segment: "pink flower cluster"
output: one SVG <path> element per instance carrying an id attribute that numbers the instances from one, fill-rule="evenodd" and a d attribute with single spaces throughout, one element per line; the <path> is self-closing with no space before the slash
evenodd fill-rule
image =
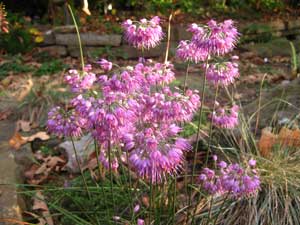
<path id="1" fill-rule="evenodd" d="M 216 112 L 213 112 L 212 117 L 212 121 L 214 125 L 221 128 L 232 129 L 238 125 L 238 114 L 239 108 L 237 105 L 233 105 L 231 109 L 229 109 L 229 113 L 226 113 L 227 110 L 223 108 L 219 107 Z M 216 103 L 217 106 L 220 104 Z"/>
<path id="2" fill-rule="evenodd" d="M 129 19 L 122 23 L 122 26 L 124 30 L 124 36 L 128 43 L 132 45 L 134 47 L 140 49 L 148 49 L 153 48 L 158 45 L 161 40 L 163 39 L 164 35 L 164 34 L 160 25 L 160 19 L 157 15 L 150 20 L 144 19 L 139 20 L 141 21 L 133 21 Z"/>
<path id="3" fill-rule="evenodd" d="M 227 163 L 223 161 L 217 162 L 217 168 L 214 170 L 205 167 L 199 177 L 199 180 L 203 188 L 208 192 L 213 195 L 228 195 L 235 198 L 246 197 L 256 194 L 260 187 L 260 179 L 255 168 L 256 162 L 255 160 L 251 159 L 248 163 L 247 167 L 245 168 L 236 163 L 227 165 Z"/>
<path id="4" fill-rule="evenodd" d="M 192 34 L 191 40 L 181 41 L 176 52 L 177 57 L 184 61 L 197 63 L 202 62 L 202 66 L 205 72 L 206 79 L 216 86 L 220 85 L 224 87 L 234 83 L 235 79 L 239 77 L 239 71 L 237 62 L 238 58 L 237 56 L 233 56 L 230 61 L 225 61 L 219 57 L 233 50 L 237 42 L 239 34 L 232 20 L 226 20 L 222 23 L 218 23 L 211 19 L 206 25 L 191 24 L 188 29 Z M 227 115 L 224 109 L 219 108 L 217 112 L 213 112 L 212 118 L 212 122 L 217 126 L 230 129 L 235 127 L 238 123 L 238 109 L 235 105 L 231 110 L 231 114 Z"/>
<path id="5" fill-rule="evenodd" d="M 119 68 L 115 71 L 110 71 L 109 75 L 105 74 L 90 76 L 91 72 L 81 74 L 73 70 L 67 76 L 66 80 L 70 85 L 73 92 L 78 95 L 71 100 L 72 113 L 67 112 L 65 116 L 61 115 L 58 107 L 49 112 L 48 130 L 59 135 L 79 137 L 82 133 L 91 133 L 101 148 L 100 160 L 107 169 L 110 162 L 112 170 L 117 170 L 122 152 L 128 152 L 129 157 L 128 162 L 135 170 L 139 176 L 157 182 L 162 181 L 168 174 L 172 174 L 179 170 L 184 159 L 184 152 L 191 149 L 188 141 L 178 136 L 181 130 L 178 124 L 192 119 L 200 104 L 200 99 L 197 92 L 188 90 L 183 94 L 178 91 L 172 91 L 167 85 L 174 80 L 173 65 L 169 63 L 163 64 L 154 62 L 150 60 L 143 60 L 143 63 L 139 63 L 133 67 Z M 100 66 L 112 65 L 102 59 Z"/>
<path id="6" fill-rule="evenodd" d="M 192 41 L 196 44 L 196 46 L 204 51 L 208 52 L 209 55 L 223 55 L 232 51 L 235 46 L 238 39 L 239 34 L 232 20 L 226 20 L 222 23 L 218 23 L 214 20 L 210 20 L 206 25 L 202 25 L 200 26 L 196 24 L 191 24 L 188 30 L 193 33 Z"/>
<path id="7" fill-rule="evenodd" d="M 237 63 L 233 62 L 223 62 L 219 63 L 212 63 L 208 65 L 206 66 L 208 66 L 206 74 L 207 79 L 216 85 L 220 84 L 220 85 L 224 86 L 228 86 L 230 84 L 234 83 L 235 79 L 235 78 L 239 77 L 239 72 Z"/>
<path id="8" fill-rule="evenodd" d="M 202 61 L 205 61 L 208 57 L 208 52 L 200 48 L 192 41 L 184 40 L 186 41 L 180 41 L 180 42 L 177 48 L 176 54 L 178 58 L 184 61 L 198 63 Z"/>

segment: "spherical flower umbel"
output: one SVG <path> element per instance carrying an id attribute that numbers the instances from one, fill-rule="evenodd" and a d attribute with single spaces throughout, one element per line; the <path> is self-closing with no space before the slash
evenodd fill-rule
<path id="1" fill-rule="evenodd" d="M 222 108 L 217 109 L 217 111 L 212 113 L 212 121 L 215 126 L 222 128 L 228 129 L 232 129 L 238 125 L 238 113 L 239 107 L 236 105 L 235 105 L 230 109 L 229 110 L 229 114 L 226 109 Z"/>
<path id="2" fill-rule="evenodd" d="M 238 64 L 234 62 L 235 63 L 229 62 L 224 62 L 220 63 L 212 63 L 208 65 L 206 75 L 207 80 L 211 81 L 212 83 L 216 85 L 227 86 L 233 83 L 234 83 L 235 79 L 240 76 L 239 75 Z"/>
<path id="3" fill-rule="evenodd" d="M 210 55 L 223 55 L 233 50 L 237 42 L 239 34 L 232 20 L 226 20 L 222 23 L 218 23 L 214 20 L 210 20 L 207 25 L 203 25 L 191 24 L 188 30 L 193 33 L 192 41 L 196 44 L 198 48 L 202 49 Z"/>
<path id="4" fill-rule="evenodd" d="M 109 71 L 111 70 L 113 65 L 112 62 L 106 60 L 106 59 L 102 59 L 97 62 L 104 71 Z"/>
<path id="5" fill-rule="evenodd" d="M 76 70 L 69 70 L 69 72 L 65 77 L 65 82 L 69 84 L 71 88 L 71 91 L 75 93 L 82 92 L 84 92 L 92 88 L 93 85 L 96 80 L 96 76 L 94 73 L 88 72 L 86 72 L 91 70 L 91 66 L 88 66 L 84 69 L 87 70 L 81 73 L 83 74 L 81 74 Z"/>
<path id="6" fill-rule="evenodd" d="M 140 49 L 148 49 L 156 47 L 162 39 L 164 35 L 164 34 L 160 25 L 159 26 L 160 21 L 159 17 L 155 16 L 151 20 L 143 19 L 139 20 L 141 21 L 133 21 L 129 19 L 122 23 L 122 26 L 124 30 L 124 34 L 125 38 L 129 44 L 130 44 L 134 47 Z"/>
<path id="7" fill-rule="evenodd" d="M 177 48 L 176 55 L 178 58 L 184 61 L 197 63 L 203 61 L 205 61 L 208 57 L 208 52 L 204 49 L 198 48 L 196 44 L 194 42 L 185 40 L 186 41 L 180 41 L 180 42 Z"/>
<path id="8" fill-rule="evenodd" d="M 61 107 L 57 106 L 57 107 L 52 108 L 48 114 L 48 116 L 47 127 L 49 131 L 59 136 L 72 137 L 80 137 L 82 134 L 82 132 L 87 123 L 86 119 L 81 117 L 74 111 L 69 112 L 65 112 Z"/>
<path id="9" fill-rule="evenodd" d="M 214 170 L 205 167 L 199 177 L 199 180 L 203 188 L 208 192 L 213 195 L 228 195 L 233 198 L 248 197 L 253 195 L 257 193 L 260 188 L 260 179 L 254 167 L 253 162 L 251 159 L 248 164 L 245 168 L 240 165 L 236 163 L 228 165 L 226 162 L 222 161 L 217 164 L 217 168 Z"/>

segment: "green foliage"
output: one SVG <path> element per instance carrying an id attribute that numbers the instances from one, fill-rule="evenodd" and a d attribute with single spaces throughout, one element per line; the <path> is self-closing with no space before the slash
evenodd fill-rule
<path id="1" fill-rule="evenodd" d="M 40 76 L 44 75 L 48 75 L 55 74 L 55 73 L 63 71 L 65 68 L 66 70 L 66 65 L 61 62 L 61 60 L 53 60 L 49 62 L 44 62 L 41 66 L 34 74 L 35 75 Z"/>
<path id="2" fill-rule="evenodd" d="M 11 54 L 24 53 L 31 50 L 33 48 L 34 44 L 32 37 L 32 36 L 29 31 L 30 30 L 25 28 L 25 27 L 30 25 L 28 23 L 21 14 L 19 14 L 8 12 L 7 17 L 7 19 L 9 23 L 9 33 L 1 34 L 0 35 L 0 49 L 4 49 L 7 53 Z"/>
<path id="3" fill-rule="evenodd" d="M 111 49 L 113 48 L 110 46 L 104 46 L 106 47 L 101 47 L 97 48 L 97 50 L 92 51 L 90 54 L 92 58 L 99 59 L 101 57 L 108 58 L 106 59 L 112 60 L 116 60 L 116 58 L 120 57 L 124 59 L 127 59 L 128 57 L 127 53 L 120 48 Z"/>
<path id="4" fill-rule="evenodd" d="M 264 10 L 268 10 L 271 11 L 269 10 L 281 9 L 284 5 L 283 1 L 281 0 L 251 0 L 252 3 L 256 5 L 256 8 Z"/>
<path id="5" fill-rule="evenodd" d="M 0 38 L 0 49 L 4 49 L 7 53 L 11 54 L 24 53 L 32 49 L 33 47 L 32 35 L 28 31 L 21 27 L 17 27 L 19 28 L 14 28 L 10 29 L 10 32 L 6 34 L 2 34 Z"/>
<path id="6" fill-rule="evenodd" d="M 242 38 L 241 42 L 246 42 L 244 41 L 250 42 L 248 41 L 263 42 L 267 42 L 271 40 L 272 40 L 273 36 L 272 33 L 272 29 L 269 25 L 263 24 L 258 24 L 254 23 L 244 28 L 242 32 L 244 35 Z M 253 36 L 251 36 L 251 34 L 256 34 Z"/>
<path id="7" fill-rule="evenodd" d="M 2 63 L 4 64 L 0 65 L 0 78 L 9 75 L 11 73 L 17 73 L 15 74 L 31 72 L 33 71 L 33 68 L 29 66 L 23 64 L 22 62 L 23 61 L 18 58 L 16 58 L 16 59 L 10 62 Z"/>
<path id="8" fill-rule="evenodd" d="M 292 76 L 294 79 L 297 75 L 297 71 L 299 67 L 300 61 L 300 59 L 296 52 L 295 46 L 294 46 L 293 42 L 288 42 L 290 43 L 291 51 L 291 68 Z"/>

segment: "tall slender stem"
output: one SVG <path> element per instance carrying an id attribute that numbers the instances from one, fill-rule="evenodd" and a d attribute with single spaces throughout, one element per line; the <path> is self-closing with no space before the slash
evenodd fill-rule
<path id="1" fill-rule="evenodd" d="M 78 167 L 79 168 L 82 179 L 83 182 L 87 193 L 89 198 L 91 198 L 90 192 L 89 192 L 86 180 L 83 173 L 82 167 L 81 167 L 79 158 L 77 152 L 74 142 L 73 137 L 71 137 L 71 140 L 75 156 L 75 157 Z"/>
<path id="2" fill-rule="evenodd" d="M 214 221 L 213 225 L 216 225 L 217 221 L 219 216 L 222 211 L 226 201 L 227 201 L 228 198 L 230 194 L 230 192 L 228 192 L 224 200 L 223 201 L 221 207 L 220 205 L 220 209 Z"/>
<path id="3" fill-rule="evenodd" d="M 205 94 L 206 80 L 207 82 L 206 76 L 208 67 L 208 63 L 209 57 L 207 57 L 205 64 L 205 72 L 203 76 L 203 81 L 201 97 L 201 104 L 199 112 L 199 116 L 197 132 L 196 139 L 196 144 L 194 153 L 192 171 L 191 183 L 192 187 L 194 183 L 194 178 L 195 172 L 197 155 L 199 144 L 199 140 L 202 121 L 202 116 L 205 99 Z M 190 190 L 189 195 L 189 208 L 191 205 L 191 198 L 192 190 Z M 189 219 L 190 213 L 188 213 L 187 220 Z"/>
<path id="4" fill-rule="evenodd" d="M 111 152 L 111 139 L 109 136 L 108 145 L 108 151 L 109 167 L 110 183 L 110 188 L 112 199 L 113 206 L 114 212 L 115 214 L 115 203 L 114 199 L 113 186 L 113 178 L 112 167 L 111 163 L 112 165 Z"/>
<path id="5" fill-rule="evenodd" d="M 205 166 L 207 166 L 209 154 L 211 152 L 211 148 L 212 134 L 213 120 L 213 116 L 211 116 L 210 126 L 209 135 L 208 149 L 206 155 Z M 216 102 L 218 94 L 219 88 L 219 83 L 218 83 L 216 88 L 214 97 L 213 112 L 215 111 L 216 106 Z"/>
<path id="6" fill-rule="evenodd" d="M 211 198 L 210 205 L 208 215 L 207 223 L 205 224 L 209 225 L 210 223 L 212 208 L 214 199 L 212 194 L 211 196 Z"/>
<path id="7" fill-rule="evenodd" d="M 82 73 L 84 70 L 84 63 L 83 50 L 81 40 L 80 34 L 77 22 L 76 21 L 75 17 L 73 13 L 73 11 L 70 5 L 68 3 L 67 5 L 69 10 L 72 17 L 73 22 L 76 30 L 78 41 L 80 52 L 81 61 L 82 67 Z"/>
<path id="8" fill-rule="evenodd" d="M 150 199 L 149 208 L 149 225 L 151 225 L 152 209 L 153 201 L 152 197 L 153 193 L 153 176 L 151 173 L 150 186 L 150 194 L 149 201 Z"/>
<path id="9" fill-rule="evenodd" d="M 176 224 L 175 222 L 175 218 L 176 204 L 177 190 L 177 186 L 176 188 L 177 184 L 177 176 L 175 173 L 174 180 L 174 188 L 173 192 L 174 190 L 173 197 L 173 209 L 172 218 L 172 222 L 174 225 Z"/>
<path id="10" fill-rule="evenodd" d="M 192 177 L 191 176 L 192 181 L 191 183 L 193 186 L 194 181 L 195 169 L 196 165 L 196 161 L 199 144 L 200 130 L 201 130 L 202 118 L 203 109 L 205 101 L 205 94 L 206 80 L 206 75 L 208 67 L 208 58 L 206 59 L 205 68 L 205 73 L 203 77 L 203 83 L 201 97 L 201 104 L 199 112 L 198 128 L 197 131 L 196 139 L 196 143 L 193 160 Z"/>
<path id="11" fill-rule="evenodd" d="M 97 160 L 97 164 L 99 173 L 99 177 L 101 178 L 102 170 L 101 172 L 101 167 L 99 157 L 99 155 L 97 142 L 98 141 L 94 140 L 94 146 Z M 102 195 L 104 204 L 106 207 L 107 216 L 109 216 L 109 210 L 106 203 L 106 198 L 104 197 L 105 195 L 104 188 L 102 183 L 101 181 L 100 187 L 101 185 L 101 189 L 103 196 Z"/>

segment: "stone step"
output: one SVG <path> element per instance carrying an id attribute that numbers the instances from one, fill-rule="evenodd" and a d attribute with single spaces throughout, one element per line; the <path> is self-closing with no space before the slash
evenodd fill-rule
<path id="1" fill-rule="evenodd" d="M 16 185 L 18 182 L 17 165 L 14 159 L 13 153 L 9 145 L 8 146 L 8 141 L 13 134 L 15 129 L 14 123 L 9 121 L 0 121 L 0 219 L 0 225 L 12 225 L 12 222 L 5 222 L 1 221 L 1 220 L 6 219 L 13 219 L 18 221 L 22 221 L 21 209 L 19 205 L 19 198 L 17 194 L 17 189 Z"/>

